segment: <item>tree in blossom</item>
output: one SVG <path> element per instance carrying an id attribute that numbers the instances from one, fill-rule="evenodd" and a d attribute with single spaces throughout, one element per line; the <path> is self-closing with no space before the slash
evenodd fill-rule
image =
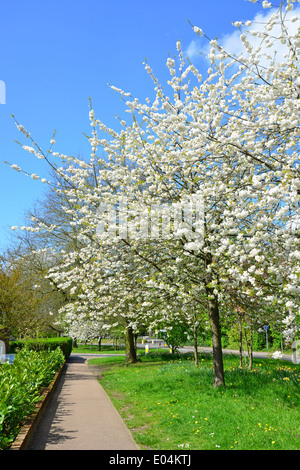
<path id="1" fill-rule="evenodd" d="M 61 193 L 73 206 L 69 208 L 73 226 L 79 231 L 81 243 L 75 250 L 61 253 L 63 262 L 49 274 L 64 288 L 69 288 L 75 296 L 68 307 L 76 312 L 79 300 L 86 300 L 98 313 L 129 321 L 129 332 L 147 312 L 147 302 L 152 306 L 154 297 L 190 304 L 201 312 L 205 309 L 209 318 L 212 337 L 215 387 L 225 385 L 221 338 L 220 306 L 231 301 L 236 294 L 252 311 L 262 298 L 267 307 L 275 307 L 286 313 L 286 321 L 294 332 L 299 303 L 299 237 L 286 226 L 292 216 L 299 216 L 300 185 L 299 162 L 300 105 L 299 80 L 300 37 L 298 31 L 292 32 L 289 26 L 300 21 L 292 12 L 295 1 L 287 0 L 271 11 L 263 28 L 255 30 L 251 22 L 235 22 L 240 35 L 240 53 L 236 56 L 225 50 L 217 40 L 210 40 L 198 26 L 193 26 L 195 34 L 209 39 L 208 70 L 204 77 L 184 55 L 180 41 L 177 42 L 177 57 L 166 60 L 170 75 L 167 93 L 146 62 L 145 67 L 154 82 L 155 98 L 142 103 L 128 93 L 112 86 L 125 100 L 130 122 L 121 121 L 121 130 L 110 129 L 97 118 L 91 106 L 90 115 L 92 133 L 89 139 L 92 148 L 90 160 L 85 161 L 50 151 L 51 157 L 61 159 L 63 165 L 54 167 L 66 184 L 53 186 L 54 191 Z M 26 130 L 18 124 L 19 129 L 33 144 L 25 149 L 43 159 L 43 154 Z M 200 220 L 194 220 L 187 209 L 194 201 L 202 207 Z M 54 231 L 55 225 L 37 221 L 28 230 Z M 279 45 L 282 52 L 278 58 L 275 52 Z M 263 8 L 273 6 L 264 0 Z"/>

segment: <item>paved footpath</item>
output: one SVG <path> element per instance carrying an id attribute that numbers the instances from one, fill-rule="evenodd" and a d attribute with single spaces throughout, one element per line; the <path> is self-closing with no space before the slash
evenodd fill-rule
<path id="1" fill-rule="evenodd" d="M 53 394 L 33 436 L 27 450 L 138 450 L 139 448 L 125 424 L 104 390 L 94 375 L 83 356 L 71 356 L 70 356 Z"/>

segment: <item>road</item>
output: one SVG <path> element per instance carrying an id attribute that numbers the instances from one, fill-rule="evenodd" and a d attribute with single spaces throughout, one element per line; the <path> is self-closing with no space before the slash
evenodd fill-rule
<path id="1" fill-rule="evenodd" d="M 157 341 L 156 343 L 148 343 L 144 344 L 140 343 L 137 344 L 137 350 L 145 350 L 146 344 L 151 350 L 160 349 L 165 346 L 162 341 L 161 344 Z M 259 358 L 263 359 L 267 358 L 271 358 L 272 354 L 271 352 L 253 352 L 253 358 Z M 99 352 L 100 353 L 86 353 L 87 356 L 91 358 L 92 356 L 99 357 L 100 354 L 102 358 L 103 357 L 108 357 L 112 355 L 108 353 L 107 354 Z M 178 349 L 180 353 L 192 352 L 194 351 L 192 347 L 188 346 L 183 347 Z M 212 348 L 208 347 L 199 347 L 198 349 L 199 353 L 203 352 L 204 353 L 212 353 Z M 227 349 L 223 349 L 223 354 L 228 354 L 239 355 L 239 351 L 235 350 Z M 284 354 L 281 359 L 286 361 L 293 362 L 293 355 Z M 300 361 L 300 359 L 298 355 L 298 364 Z M 85 356 L 85 354 L 80 354 L 80 356 Z M 243 353 L 246 355 L 247 357 L 247 353 Z M 124 355 L 123 353 L 118 355 Z M 114 356 L 117 354 L 113 354 Z"/>
<path id="2" fill-rule="evenodd" d="M 272 354 L 271 352 L 253 352 L 253 357 L 256 358 L 271 358 Z M 224 354 L 228 354 L 239 355 L 239 351 L 235 350 L 226 349 L 222 349 Z M 208 353 L 212 353 L 212 348 L 206 347 L 200 347 L 198 352 Z M 288 355 L 286 354 L 281 357 L 282 360 L 284 360 L 292 362 L 292 355 Z M 183 353 L 188 351 L 192 352 L 194 348 L 188 347 L 183 347 L 185 348 L 180 348 L 179 351 Z"/>

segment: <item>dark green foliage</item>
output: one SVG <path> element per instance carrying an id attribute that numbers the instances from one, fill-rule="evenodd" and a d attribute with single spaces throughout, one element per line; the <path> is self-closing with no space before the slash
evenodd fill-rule
<path id="1" fill-rule="evenodd" d="M 41 398 L 42 389 L 50 384 L 55 374 L 63 364 L 65 360 L 64 355 L 59 347 L 53 351 L 35 351 L 24 348 L 17 353 L 13 364 L 4 363 L 0 365 L 0 449 L 6 449 L 11 444 L 18 434 L 25 419 L 33 412 L 35 405 Z"/>
<path id="2" fill-rule="evenodd" d="M 169 346 L 173 353 L 181 346 L 185 345 L 187 341 L 187 336 L 189 332 L 189 328 L 186 322 L 182 320 L 183 321 L 175 321 L 169 322 L 166 331 L 161 331 L 160 334 L 168 346 Z"/>

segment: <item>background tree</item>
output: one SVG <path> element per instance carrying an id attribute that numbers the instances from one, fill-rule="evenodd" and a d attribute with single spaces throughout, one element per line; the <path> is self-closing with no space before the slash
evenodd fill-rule
<path id="1" fill-rule="evenodd" d="M 44 280 L 39 277 L 34 276 L 27 269 L 25 262 L 19 259 L 17 261 L 13 260 L 7 260 L 1 256 L 0 275 L 0 298 L 1 326 L 9 331 L 11 335 L 22 336 L 36 335 L 40 331 L 47 328 L 52 321 L 51 314 L 45 307 L 48 300 L 48 294 L 41 292 L 38 288 L 37 282 Z"/>

